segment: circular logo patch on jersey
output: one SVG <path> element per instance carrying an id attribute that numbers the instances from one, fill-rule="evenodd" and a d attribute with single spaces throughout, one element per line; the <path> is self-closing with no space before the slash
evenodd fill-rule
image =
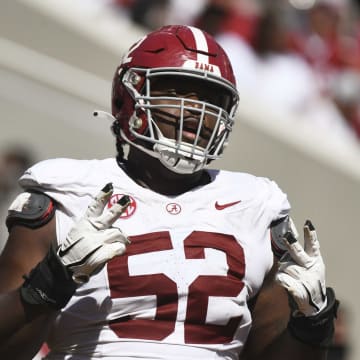
<path id="1" fill-rule="evenodd" d="M 168 203 L 166 206 L 166 208 L 167 212 L 173 215 L 176 215 L 180 213 L 181 211 L 181 206 L 179 204 L 175 203 Z"/>
<path id="2" fill-rule="evenodd" d="M 126 194 L 113 194 L 108 203 L 108 208 L 110 208 L 116 203 L 117 203 L 120 198 L 125 195 L 129 196 L 130 200 L 130 203 L 126 209 L 119 217 L 123 219 L 128 218 L 134 214 L 136 210 L 137 205 L 135 199 L 132 197 Z"/>

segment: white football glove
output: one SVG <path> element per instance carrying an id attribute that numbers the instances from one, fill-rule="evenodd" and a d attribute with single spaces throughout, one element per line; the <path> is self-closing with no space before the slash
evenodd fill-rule
<path id="1" fill-rule="evenodd" d="M 289 232 L 284 238 L 288 250 L 280 260 L 278 272 L 276 276 L 276 281 L 286 289 L 296 305 L 293 309 L 293 316 L 299 315 L 312 316 L 317 314 L 326 307 L 325 266 L 320 251 L 320 247 L 315 229 L 311 222 L 307 220 L 304 226 L 304 248 Z"/>
<path id="2" fill-rule="evenodd" d="M 96 197 L 89 206 L 83 218 L 72 227 L 67 236 L 65 242 L 59 247 L 57 254 L 61 261 L 72 273 L 73 280 L 80 284 L 88 281 L 90 276 L 104 265 L 108 261 L 114 257 L 123 254 L 127 246 L 130 242 L 126 235 L 118 228 L 112 226 L 129 204 L 129 196 L 124 196 L 108 210 L 104 209 L 113 192 L 112 183 L 105 186 Z"/>

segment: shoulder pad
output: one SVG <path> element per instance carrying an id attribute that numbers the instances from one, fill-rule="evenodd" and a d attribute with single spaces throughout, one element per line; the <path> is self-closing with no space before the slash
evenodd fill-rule
<path id="1" fill-rule="evenodd" d="M 22 225 L 31 228 L 38 228 L 45 224 L 52 219 L 55 213 L 55 201 L 45 194 L 33 191 L 27 191 L 19 194 L 10 206 L 8 211 L 8 215 L 6 219 L 6 225 L 9 231 L 15 225 Z"/>

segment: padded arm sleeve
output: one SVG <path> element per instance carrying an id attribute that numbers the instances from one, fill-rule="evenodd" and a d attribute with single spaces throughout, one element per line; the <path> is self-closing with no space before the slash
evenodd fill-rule
<path id="1" fill-rule="evenodd" d="M 34 229 L 42 226 L 51 220 L 55 213 L 55 203 L 50 197 L 42 193 L 34 191 L 27 191 L 19 194 L 10 206 L 8 211 L 8 215 L 6 219 L 6 224 L 9 232 L 13 226 L 20 225 Z"/>

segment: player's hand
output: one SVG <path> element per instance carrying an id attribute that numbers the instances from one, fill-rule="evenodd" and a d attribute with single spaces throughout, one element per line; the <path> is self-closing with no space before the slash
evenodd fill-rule
<path id="1" fill-rule="evenodd" d="M 293 312 L 293 316 L 299 315 L 312 316 L 317 314 L 326 307 L 325 267 L 320 251 L 320 247 L 315 229 L 311 222 L 307 220 L 304 226 L 304 248 L 290 233 L 284 236 L 284 240 L 288 250 L 280 260 L 278 272 L 275 280 L 289 292 Z"/>
<path id="2" fill-rule="evenodd" d="M 126 251 L 126 246 L 130 243 L 128 237 L 118 228 L 112 226 L 129 204 L 129 200 L 128 196 L 124 196 L 115 204 L 109 209 L 104 209 L 113 192 L 112 184 L 107 184 L 100 192 L 89 206 L 83 218 L 72 227 L 67 236 L 66 240 L 58 249 L 57 254 L 61 261 L 72 273 L 73 280 L 78 283 L 83 283 L 87 281 L 91 275 L 103 266 L 108 261 L 114 257 L 122 254 Z"/>

